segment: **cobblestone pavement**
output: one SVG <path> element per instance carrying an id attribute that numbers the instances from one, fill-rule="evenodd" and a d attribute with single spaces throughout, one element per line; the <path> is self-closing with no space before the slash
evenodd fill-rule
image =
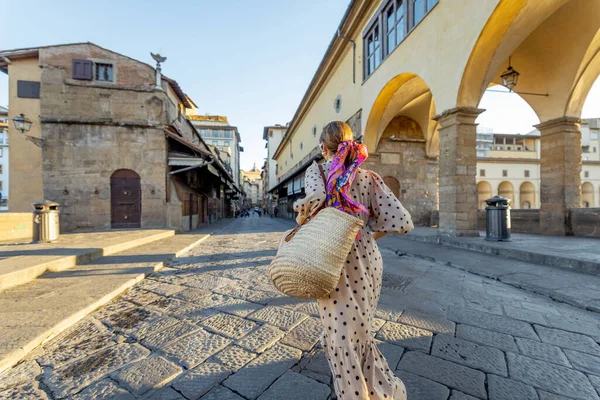
<path id="1" fill-rule="evenodd" d="M 155 274 L 29 355 L 24 361 L 0 377 L 0 399 L 18 398 L 31 399 L 200 399 L 204 400 L 279 399 L 325 400 L 331 397 L 329 368 L 318 342 L 320 326 L 315 302 L 300 302 L 279 295 L 265 274 L 282 231 L 290 226 L 287 221 L 256 217 L 235 221 L 168 268 Z M 547 299 L 504 284 L 432 262 L 384 251 L 384 271 L 382 297 L 373 329 L 383 353 L 407 386 L 409 400 L 600 399 L 600 315 Z"/>

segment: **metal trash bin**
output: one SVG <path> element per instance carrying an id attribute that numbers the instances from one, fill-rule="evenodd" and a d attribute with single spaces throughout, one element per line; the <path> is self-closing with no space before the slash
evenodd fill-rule
<path id="1" fill-rule="evenodd" d="M 59 203 L 53 202 L 45 199 L 43 202 L 36 202 L 32 204 L 34 209 L 33 214 L 33 243 L 42 243 L 53 242 L 59 239 Z"/>
<path id="2" fill-rule="evenodd" d="M 492 241 L 511 241 L 511 235 L 510 230 L 511 226 L 510 217 L 510 199 L 504 198 L 500 196 L 494 196 L 493 198 L 486 200 L 487 205 L 486 209 L 486 236 L 485 240 Z"/>

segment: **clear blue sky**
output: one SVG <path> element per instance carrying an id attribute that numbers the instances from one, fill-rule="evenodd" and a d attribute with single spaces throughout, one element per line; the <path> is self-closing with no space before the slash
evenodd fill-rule
<path id="1" fill-rule="evenodd" d="M 341 19 L 350 0 L 237 0 L 222 2 L 208 0 L 166 3 L 156 0 L 105 0 L 98 2 L 74 0 L 0 0 L 0 8 L 4 16 L 0 38 L 0 49 L 6 49 L 89 41 L 153 65 L 149 52 L 157 52 L 169 58 L 163 66 L 164 74 L 176 80 L 198 105 L 198 112 L 225 115 L 240 130 L 245 151 L 242 155 L 242 168 L 250 169 L 255 161 L 260 166 L 266 155 L 261 131 L 265 125 L 284 124 L 290 121 Z M 480 107 L 488 109 L 477 122 L 498 132 L 526 133 L 538 121 L 532 110 L 515 94 L 487 93 Z M 590 94 L 583 117 L 600 117 L 600 80 Z M 7 76 L 0 73 L 0 105 L 7 105 Z"/>

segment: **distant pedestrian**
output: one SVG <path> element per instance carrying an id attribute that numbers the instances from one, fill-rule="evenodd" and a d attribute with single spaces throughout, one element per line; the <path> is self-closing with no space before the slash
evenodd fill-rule
<path id="1" fill-rule="evenodd" d="M 277 207 L 275 207 L 274 210 L 274 215 L 276 219 L 278 216 L 278 212 L 279 212 Z"/>

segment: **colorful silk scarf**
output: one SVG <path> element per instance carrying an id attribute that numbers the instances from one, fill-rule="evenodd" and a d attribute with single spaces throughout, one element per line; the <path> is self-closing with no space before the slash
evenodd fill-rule
<path id="1" fill-rule="evenodd" d="M 368 157 L 368 153 L 366 145 L 357 143 L 351 140 L 340 143 L 330 166 L 327 182 L 327 198 L 326 202 L 327 206 L 335 208 L 352 215 L 360 212 L 369 213 L 368 209 L 363 205 L 353 200 L 350 192 L 352 183 L 355 179 L 358 168 Z M 354 160 L 346 169 L 346 160 Z"/>

